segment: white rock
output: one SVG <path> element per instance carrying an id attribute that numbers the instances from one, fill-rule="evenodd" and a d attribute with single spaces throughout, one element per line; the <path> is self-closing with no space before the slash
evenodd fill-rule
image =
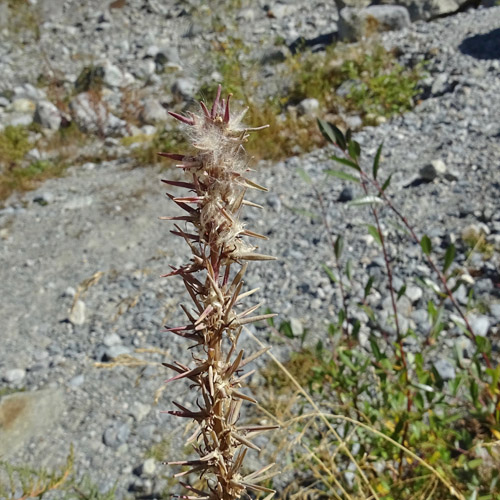
<path id="1" fill-rule="evenodd" d="M 299 114 L 313 117 L 317 115 L 319 110 L 320 104 L 318 100 L 314 98 L 306 98 L 299 103 L 297 107 Z"/>
<path id="2" fill-rule="evenodd" d="M 143 463 L 141 467 L 141 476 L 153 476 L 156 470 L 156 460 L 153 458 L 147 458 Z"/>
<path id="3" fill-rule="evenodd" d="M 71 309 L 68 320 L 74 325 L 83 325 L 85 321 L 86 312 L 86 308 L 85 303 L 81 300 L 77 300 Z"/>
<path id="4" fill-rule="evenodd" d="M 113 64 L 107 62 L 102 66 L 103 74 L 103 83 L 107 86 L 113 88 L 119 87 L 123 86 L 123 74 L 119 67 Z"/>
<path id="5" fill-rule="evenodd" d="M 423 294 L 423 292 L 421 288 L 417 286 L 408 286 L 405 292 L 405 295 L 409 298 L 412 303 L 416 303 L 417 302 L 422 298 Z"/>
<path id="6" fill-rule="evenodd" d="M 293 317 L 290 320 L 290 324 L 292 331 L 295 336 L 300 336 L 302 335 L 304 331 L 304 327 L 302 323 L 299 318 Z"/>
<path id="7" fill-rule="evenodd" d="M 15 384 L 21 382 L 25 377 L 26 373 L 24 369 L 16 368 L 14 368 L 6 371 L 3 377 L 3 380 L 8 383 Z"/>
<path id="8" fill-rule="evenodd" d="M 196 93 L 198 89 L 198 87 L 196 83 L 193 79 L 189 78 L 179 78 L 172 84 L 172 93 L 176 95 L 182 99 L 187 100 L 192 99 Z"/>
<path id="9" fill-rule="evenodd" d="M 29 113 L 34 112 L 36 108 L 36 104 L 33 100 L 25 98 L 18 98 L 13 101 L 10 107 L 10 111 L 18 113 Z"/>
<path id="10" fill-rule="evenodd" d="M 477 315 L 471 314 L 468 318 L 472 329 L 475 335 L 479 336 L 484 337 L 486 336 L 490 327 L 490 321 L 488 317 L 484 315 Z"/>
<path id="11" fill-rule="evenodd" d="M 34 118 L 34 122 L 40 124 L 44 129 L 58 130 L 60 126 L 62 118 L 58 108 L 54 104 L 49 101 L 39 101 L 37 104 L 35 113 Z"/>
<path id="12" fill-rule="evenodd" d="M 119 335 L 115 333 L 111 333 L 111 334 L 106 335 L 103 340 L 104 345 L 111 347 L 111 346 L 121 344 L 122 341 Z"/>

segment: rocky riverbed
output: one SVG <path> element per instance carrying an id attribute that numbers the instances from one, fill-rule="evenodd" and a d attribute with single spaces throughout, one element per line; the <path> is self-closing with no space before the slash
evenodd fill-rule
<path id="1" fill-rule="evenodd" d="M 190 401 L 188 386 L 162 386 L 167 374 L 159 362 L 172 359 L 189 360 L 184 342 L 161 332 L 163 325 L 180 321 L 179 303 L 187 300 L 178 280 L 158 277 L 186 260 L 186 250 L 169 234 L 170 224 L 157 218 L 173 212 L 159 179 L 168 174 L 159 167 L 136 167 L 126 147 L 112 161 L 88 162 L 69 169 L 65 177 L 49 180 L 36 190 L 11 196 L 0 211 L 0 258 L 1 316 L 0 392 L 6 394 L 0 402 L 0 457 L 10 463 L 52 468 L 64 462 L 73 444 L 77 475 L 88 475 L 102 493 L 116 487 L 116 498 L 155 498 L 170 487 L 168 470 L 156 460 L 159 452 L 168 460 L 183 458 L 183 424 L 160 412 L 170 408 L 170 400 Z M 463 270 L 464 281 L 455 294 L 466 310 L 476 335 L 489 336 L 498 357 L 500 304 L 500 126 L 496 110 L 500 109 L 500 6 L 473 10 L 429 22 L 417 21 L 398 31 L 383 33 L 380 40 L 389 48 L 397 47 L 402 63 L 429 58 L 422 98 L 413 111 L 355 134 L 368 165 L 381 142 L 385 142 L 380 175 L 393 175 L 390 191 L 394 202 L 410 219 L 419 234 L 428 234 L 439 256 L 451 241 L 457 246 L 456 264 Z M 50 98 L 34 84 L 47 67 L 66 86 L 74 85 L 82 66 L 99 57 L 108 89 L 110 128 L 127 127 L 112 110 L 120 107 L 119 89 L 138 82 L 153 114 L 178 100 L 171 88 L 188 100 L 203 68 L 204 55 L 228 11 L 248 44 L 266 51 L 277 37 L 285 41 L 283 51 L 298 38 L 328 40 L 337 32 L 338 10 L 332 2 L 301 2 L 249 4 L 236 11 L 207 9 L 196 2 L 179 2 L 167 9 L 161 1 L 114 2 L 104 10 L 99 2 L 48 2 L 38 43 L 28 34 L 23 46 L 10 41 L 4 26 L 0 58 L 1 90 L 9 90 L 0 102 L 3 124 L 26 120 Z M 297 335 L 306 327 L 310 332 L 307 342 L 317 341 L 341 304 L 338 290 L 325 273 L 321 265 L 334 266 L 315 191 L 298 172 L 304 170 L 321 193 L 333 232 L 345 235 L 345 256 L 353 260 L 353 280 L 361 285 L 351 293 L 360 294 L 367 275 L 375 276 L 373 302 L 382 322 L 391 323 L 380 250 L 364 228 L 371 222 L 367 209 L 347 203 L 362 193 L 323 172 L 332 166 L 333 149 L 327 148 L 272 164 L 263 162 L 257 166 L 256 181 L 269 187 L 269 193 L 256 193 L 252 200 L 264 206 L 262 212 L 249 208 L 245 214 L 249 227 L 270 237 L 260 249 L 279 258 L 276 262 L 252 265 L 247 278 L 248 288 L 261 287 L 259 299 L 284 319 L 291 319 Z M 428 323 L 426 304 L 432 293 L 421 283 L 435 279 L 419 258 L 419 247 L 401 237 L 388 212 L 382 211 L 382 222 L 394 264 L 395 288 L 408 284 L 401 313 L 404 323 L 422 333 Z M 470 354 L 470 343 L 448 314 L 439 366 L 444 378 L 454 371 L 453 348 Z M 184 76 L 157 73 L 158 65 L 181 66 Z M 285 360 L 290 347 L 278 342 L 272 352 Z M 253 330 L 265 341 L 275 340 L 263 324 Z M 470 252 L 470 239 L 483 241 L 482 251 Z M 112 137 L 100 143 L 103 148 L 119 147 Z M 59 111 L 53 122 L 58 127 L 65 118 Z M 257 349 L 250 339 L 243 340 L 246 349 Z M 122 359 L 122 366 L 114 366 L 114 359 Z M 56 491 L 46 498 L 60 498 Z"/>

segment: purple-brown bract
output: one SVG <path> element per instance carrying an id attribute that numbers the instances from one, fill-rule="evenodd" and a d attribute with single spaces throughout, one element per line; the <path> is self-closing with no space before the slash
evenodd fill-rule
<path id="1" fill-rule="evenodd" d="M 172 116 L 188 126 L 188 134 L 198 153 L 190 156 L 170 153 L 158 153 L 179 162 L 177 166 L 185 171 L 188 181 L 163 180 L 166 184 L 188 190 L 185 196 L 178 197 L 168 193 L 169 198 L 184 211 L 184 215 L 161 218 L 191 225 L 189 229 L 176 224 L 172 234 L 183 238 L 193 254 L 189 263 L 171 271 L 167 276 L 180 275 L 193 302 L 193 309 L 180 305 L 187 317 L 187 323 L 181 327 L 166 328 L 169 332 L 191 340 L 192 366 L 187 366 L 177 361 L 163 364 L 177 373 L 166 382 L 187 378 L 197 393 L 195 410 L 173 403 L 179 409 L 167 412 L 175 416 L 193 419 L 197 422 L 197 430 L 189 439 L 200 458 L 167 463 L 188 466 L 178 477 L 195 472 L 205 485 L 198 488 L 180 482 L 189 492 L 177 498 L 190 499 L 231 500 L 241 498 L 247 489 L 270 493 L 266 498 L 272 498 L 274 491 L 258 484 L 267 478 L 271 464 L 256 472 L 243 476 L 241 469 L 248 448 L 259 449 L 251 440 L 253 436 L 276 426 L 237 426 L 242 401 L 257 402 L 240 391 L 242 381 L 253 372 L 244 373 L 243 368 L 266 350 L 259 351 L 247 357 L 236 346 L 244 325 L 273 316 L 272 314 L 252 315 L 261 304 L 241 309 L 241 301 L 258 290 L 243 291 L 243 277 L 249 260 L 273 260 L 273 257 L 256 253 L 257 248 L 247 242 L 245 238 L 267 238 L 246 228 L 239 218 L 243 205 L 259 207 L 243 198 L 248 188 L 267 190 L 246 177 L 247 157 L 243 146 L 251 130 L 240 125 L 246 110 L 234 117 L 230 114 L 229 97 L 221 100 L 221 86 L 210 111 L 204 103 L 200 103 L 202 113 L 185 116 L 170 112 Z"/>

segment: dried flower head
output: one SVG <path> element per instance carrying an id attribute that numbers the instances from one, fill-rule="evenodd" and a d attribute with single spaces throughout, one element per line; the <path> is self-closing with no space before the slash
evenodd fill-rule
<path id="1" fill-rule="evenodd" d="M 204 481 L 204 491 L 181 482 L 189 492 L 183 499 L 232 500 L 241 497 L 247 489 L 268 493 L 270 499 L 275 491 L 257 484 L 268 477 L 267 472 L 271 465 L 244 477 L 240 471 L 248 448 L 260 449 L 251 441 L 252 437 L 276 426 L 237 426 L 242 402 L 257 402 L 239 390 L 243 382 L 252 372 L 243 373 L 243 367 L 263 353 L 264 349 L 245 358 L 243 350 L 238 351 L 237 342 L 244 325 L 273 316 L 272 314 L 252 315 L 261 304 L 240 311 L 241 300 L 255 293 L 258 289 L 242 292 L 244 274 L 249 260 L 273 260 L 271 256 L 259 254 L 246 238 L 267 238 L 246 228 L 239 217 L 243 205 L 258 206 L 244 199 L 247 188 L 266 190 L 246 177 L 247 157 L 243 146 L 251 129 L 242 126 L 241 122 L 246 110 L 234 117 L 230 113 L 230 97 L 221 100 L 221 86 L 210 110 L 201 102 L 201 114 L 190 113 L 186 116 L 171 112 L 172 116 L 187 125 L 190 139 L 197 152 L 193 155 L 166 153 L 160 155 L 177 161 L 189 178 L 187 182 L 164 180 L 166 184 L 187 189 L 188 195 L 179 197 L 166 193 L 186 214 L 181 216 L 161 218 L 190 224 L 192 229 L 184 229 L 177 225 L 171 233 L 184 239 L 191 249 L 192 257 L 188 264 L 172 270 L 167 276 L 180 275 L 194 305 L 192 309 L 181 306 L 189 321 L 184 326 L 167 328 L 167 331 L 192 341 L 191 349 L 196 348 L 191 368 L 177 361 L 163 364 L 177 373 L 166 382 L 187 378 L 198 392 L 196 410 L 191 410 L 173 401 L 178 409 L 167 413 L 197 421 L 197 430 L 189 439 L 200 458 L 168 463 L 188 466 L 188 470 L 180 472 L 177 477 L 196 472 Z"/>

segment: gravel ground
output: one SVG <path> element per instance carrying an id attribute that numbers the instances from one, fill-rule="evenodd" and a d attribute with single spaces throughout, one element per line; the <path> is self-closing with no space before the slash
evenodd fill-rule
<path id="1" fill-rule="evenodd" d="M 148 469 L 143 461 L 154 443 L 166 442 L 167 458 L 178 458 L 183 449 L 183 424 L 159 411 L 170 408 L 170 399 L 189 400 L 187 386 L 169 386 L 156 406 L 153 398 L 167 375 L 160 366 L 97 368 L 97 361 L 111 366 L 110 359 L 138 348 L 163 350 L 164 354 L 149 354 L 149 360 L 188 359 L 184 343 L 161 332 L 162 324 L 175 324 L 180 318 L 178 303 L 186 300 L 179 281 L 158 278 L 169 266 L 184 263 L 187 250 L 169 233 L 170 225 L 157 217 L 173 213 L 160 182 L 161 168 L 132 168 L 133 162 L 125 158 L 72 168 L 64 178 L 49 180 L 36 191 L 12 198 L 0 212 L 0 262 L 2 351 L 0 357 L 0 389 L 26 390 L 39 414 L 31 425 L 26 424 L 23 438 L 4 441 L 0 453 L 12 463 L 52 467 L 63 462 L 73 442 L 78 475 L 88 474 L 103 493 L 117 484 L 117 498 L 159 494 L 169 483 L 162 465 Z M 457 241 L 457 263 L 467 270 L 476 301 L 486 306 L 470 317 L 476 332 L 491 337 L 497 357 L 500 315 L 500 127 L 496 110 L 500 109 L 499 7 L 468 12 L 429 23 L 415 23 L 407 30 L 382 36 L 387 47 L 399 47 L 403 62 L 431 57 L 425 82 L 426 96 L 415 109 L 376 128 L 366 128 L 356 135 L 368 165 L 381 141 L 385 144 L 380 176 L 393 173 L 391 192 L 395 204 L 408 216 L 419 234 L 428 233 L 435 248 L 443 252 L 449 241 Z M 333 149 L 325 149 L 274 164 L 259 164 L 255 179 L 270 188 L 269 194 L 256 193 L 252 200 L 265 206 L 263 211 L 247 210 L 248 227 L 270 236 L 260 249 L 279 258 L 276 262 L 253 264 L 246 280 L 249 288 L 261 286 L 260 298 L 267 307 L 311 332 L 308 342 L 316 342 L 339 307 L 339 292 L 323 271 L 322 264 L 334 266 L 324 226 L 316 216 L 320 211 L 313 189 L 297 172 L 305 169 L 324 198 L 331 228 L 346 237 L 345 253 L 354 263 L 354 281 L 365 284 L 368 273 L 376 278 L 373 300 L 382 321 L 389 322 L 380 250 L 366 235 L 364 225 L 372 223 L 367 210 L 339 201 L 362 193 L 346 193 L 344 182 L 325 176 Z M 420 261 L 418 246 L 401 239 L 385 209 L 381 218 L 389 243 L 397 282 L 412 285 L 403 317 L 418 332 L 425 332 L 427 291 L 414 278 L 432 276 Z M 477 252 L 468 258 L 460 237 L 465 229 L 482 231 L 495 250 L 492 257 Z M 467 348 L 467 341 L 450 321 L 443 336 L 443 354 L 457 345 Z M 433 181 L 426 181 L 421 169 L 438 160 L 439 169 Z M 274 354 L 285 359 L 289 349 L 284 343 L 275 345 Z M 268 17 L 263 16 L 253 29 L 265 33 Z M 463 305 L 467 303 L 467 290 L 463 285 L 456 294 Z M 257 332 L 264 341 L 271 337 L 267 329 L 258 326 Z"/>

